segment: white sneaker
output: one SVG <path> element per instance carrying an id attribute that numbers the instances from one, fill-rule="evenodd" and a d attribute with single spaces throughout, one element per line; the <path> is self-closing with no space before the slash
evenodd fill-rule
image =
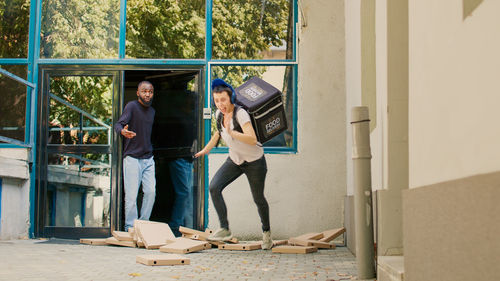
<path id="1" fill-rule="evenodd" d="M 223 228 L 221 228 L 219 229 L 210 235 L 209 236 L 207 239 L 210 241 L 228 241 L 232 239 L 232 234 L 230 230 Z"/>
<path id="2" fill-rule="evenodd" d="M 269 231 L 264 231 L 263 234 L 262 245 L 262 249 L 267 250 L 272 248 L 273 244 L 273 242 L 271 238 L 271 232 Z"/>

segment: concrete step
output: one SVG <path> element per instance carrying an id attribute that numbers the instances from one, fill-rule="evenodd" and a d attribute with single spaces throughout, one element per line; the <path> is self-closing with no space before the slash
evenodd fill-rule
<path id="1" fill-rule="evenodd" d="M 404 256 L 379 256 L 377 260 L 377 281 L 404 281 Z"/>

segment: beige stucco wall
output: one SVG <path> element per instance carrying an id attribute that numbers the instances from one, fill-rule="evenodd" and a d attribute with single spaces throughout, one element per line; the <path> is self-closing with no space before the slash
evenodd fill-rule
<path id="1" fill-rule="evenodd" d="M 458 1 L 410 0 L 409 5 L 409 42 L 410 79 L 409 98 L 409 143 L 410 188 L 477 174 L 500 170 L 500 145 L 500 128 L 497 124 L 500 87 L 499 81 L 500 73 L 500 18 L 498 14 L 500 7 L 500 1 L 488 0 L 482 1 Z M 471 7 L 478 5 L 465 20 L 463 7 Z"/>
<path id="2" fill-rule="evenodd" d="M 305 26 L 301 26 L 298 32 L 299 38 L 298 107 L 297 126 L 298 152 L 294 154 L 266 154 L 268 169 L 265 193 L 270 206 L 271 228 L 275 238 L 287 238 L 293 235 L 343 226 L 343 202 L 346 191 L 346 117 L 345 77 L 344 0 L 308 0 L 302 1 L 303 15 Z M 234 234 L 240 237 L 261 237 L 261 224 L 245 177 L 241 177 L 225 190 L 223 194 L 227 204 L 230 227 Z M 228 154 L 210 154 L 209 159 L 209 178 L 211 179 Z M 209 228 L 216 228 L 220 225 L 211 201 L 209 207 Z"/>
<path id="3" fill-rule="evenodd" d="M 0 178 L 2 179 L 1 194 L 0 198 L 1 202 L 0 219 L 0 240 L 12 239 L 27 238 L 30 224 L 29 217 L 30 206 L 29 197 L 30 182 L 29 177 L 28 154 L 27 149 L 21 148 L 2 148 L 0 151 Z"/>

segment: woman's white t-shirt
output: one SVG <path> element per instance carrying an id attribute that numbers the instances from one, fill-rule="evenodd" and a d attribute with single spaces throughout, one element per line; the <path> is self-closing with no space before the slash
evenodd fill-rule
<path id="1" fill-rule="evenodd" d="M 227 129 L 223 126 L 221 126 L 222 131 L 221 135 L 223 139 L 229 148 L 229 156 L 234 163 L 238 165 L 242 164 L 244 161 L 251 162 L 260 159 L 263 155 L 263 149 L 259 142 L 258 145 L 250 145 L 238 140 L 231 137 L 228 133 Z M 236 113 L 236 117 L 241 127 L 248 122 L 251 122 L 249 114 L 245 110 L 240 108 Z M 230 126 L 231 130 L 234 130 L 234 126 L 232 117 L 230 121 Z M 222 113 L 218 110 L 216 112 L 216 116 Z"/>

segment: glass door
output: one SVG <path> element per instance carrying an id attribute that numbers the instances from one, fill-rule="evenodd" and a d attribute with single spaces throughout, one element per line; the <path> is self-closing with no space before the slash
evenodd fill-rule
<path id="1" fill-rule="evenodd" d="M 119 84 L 119 71 L 108 72 L 59 70 L 43 69 L 43 81 L 39 114 L 38 156 L 39 166 L 38 195 L 38 236 L 66 238 L 70 239 L 86 237 L 108 237 L 116 222 L 116 214 L 110 210 L 115 209 L 117 194 L 116 186 L 117 166 L 117 149 L 112 145 L 116 136 L 113 132 L 113 122 L 117 116 Z"/>

